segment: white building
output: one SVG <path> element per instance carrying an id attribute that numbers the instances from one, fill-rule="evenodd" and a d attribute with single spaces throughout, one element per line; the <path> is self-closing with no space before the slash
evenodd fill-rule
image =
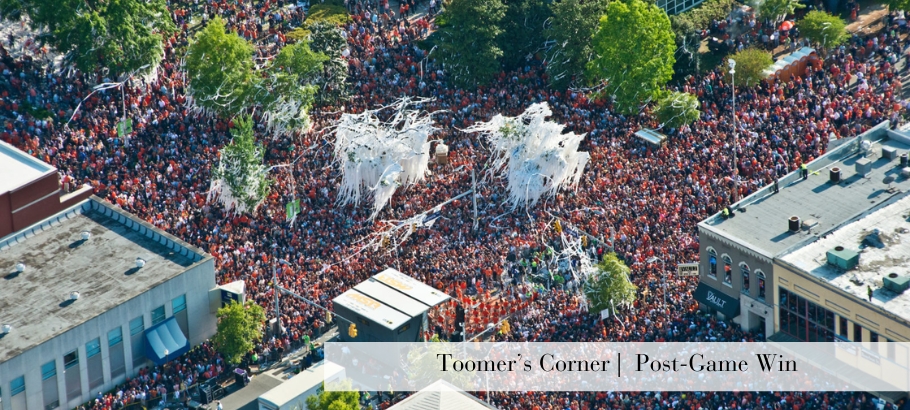
<path id="1" fill-rule="evenodd" d="M 215 333 L 216 321 L 209 294 L 215 287 L 214 261 L 211 256 L 96 197 L 92 197 L 28 227 L 0 239 L 0 399 L 0 410 L 34 410 L 76 407 L 113 388 L 151 362 L 163 363 L 211 337 Z"/>

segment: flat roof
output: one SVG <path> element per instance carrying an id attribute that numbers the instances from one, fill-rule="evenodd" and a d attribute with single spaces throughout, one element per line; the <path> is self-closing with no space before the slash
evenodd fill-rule
<path id="1" fill-rule="evenodd" d="M 302 394 L 316 387 L 321 386 L 325 380 L 332 381 L 333 378 L 344 373 L 345 369 L 341 366 L 337 364 L 323 360 L 319 362 L 263 394 L 258 398 L 280 407 L 297 398 Z"/>
<path id="2" fill-rule="evenodd" d="M 212 257 L 94 196 L 28 228 L 0 239 L 0 323 L 13 326 L 13 331 L 0 339 L 0 364 L 63 333 L 183 273 L 193 265 Z M 72 291 L 79 292 L 79 299 L 70 304 L 66 301 Z M 147 261 L 143 268 L 136 269 L 137 256 Z M 16 268 L 17 263 L 25 263 L 26 269 L 19 273 Z M 87 230 L 92 236 L 84 241 L 81 234 Z"/>
<path id="3" fill-rule="evenodd" d="M 333 304 L 344 307 L 362 316 L 387 328 L 393 330 L 397 329 L 412 318 L 376 300 L 353 289 L 349 290 L 340 295 L 333 300 Z"/>
<path id="4" fill-rule="evenodd" d="M 853 142 L 844 144 L 808 165 L 810 174 L 807 180 L 802 180 L 798 171 L 787 175 L 779 181 L 779 193 L 773 193 L 769 185 L 731 207 L 736 216 L 725 220 L 718 214 L 699 223 L 699 229 L 706 229 L 756 251 L 770 258 L 814 240 L 818 235 L 831 230 L 877 206 L 895 195 L 887 191 L 888 185 L 882 181 L 887 176 L 897 177 L 892 186 L 901 191 L 910 190 L 910 178 L 900 178 L 899 158 L 891 159 L 882 157 L 882 147 L 895 148 L 899 154 L 910 151 L 910 144 L 885 137 L 890 132 L 884 127 L 878 127 L 866 137 L 873 138 L 871 154 L 865 158 L 872 162 L 872 171 L 865 177 L 857 174 L 855 169 L 857 161 L 863 158 Z M 792 216 L 798 216 L 802 222 L 813 221 L 818 223 L 808 231 L 790 232 L 788 228 L 788 219 Z M 841 182 L 836 184 L 829 183 L 829 169 L 838 166 L 841 170 Z"/>
<path id="5" fill-rule="evenodd" d="M 901 197 L 890 204 L 872 212 L 834 231 L 813 243 L 783 256 L 779 259 L 800 270 L 832 285 L 864 302 L 886 310 L 910 322 L 910 291 L 899 294 L 883 288 L 883 278 L 892 272 L 902 276 L 910 276 L 910 193 L 906 193 Z M 826 252 L 838 246 L 860 252 L 858 268 L 845 272 L 834 266 L 827 264 Z M 881 247 L 864 245 L 864 239 L 877 228 Z M 872 302 L 868 301 L 867 286 L 871 286 L 874 292 Z"/>
<path id="6" fill-rule="evenodd" d="M 443 380 L 439 380 L 400 402 L 390 407 L 389 410 L 487 410 L 496 408 L 472 395 L 458 388 Z"/>
<path id="7" fill-rule="evenodd" d="M 450 298 L 447 294 L 406 275 L 396 269 L 388 268 L 378 274 L 373 276 L 374 279 L 416 300 L 429 307 L 433 307 L 444 302 Z"/>
<path id="8" fill-rule="evenodd" d="M 7 143 L 0 141 L 0 175 L 4 176 L 0 180 L 0 194 L 12 191 L 33 181 L 50 172 L 56 172 L 55 168 L 48 164 L 35 158 Z"/>
<path id="9" fill-rule="evenodd" d="M 411 317 L 419 317 L 425 312 L 429 310 L 429 307 L 414 299 L 410 298 L 372 278 L 370 278 L 353 288 L 361 293 L 385 304 L 402 313 Z"/>

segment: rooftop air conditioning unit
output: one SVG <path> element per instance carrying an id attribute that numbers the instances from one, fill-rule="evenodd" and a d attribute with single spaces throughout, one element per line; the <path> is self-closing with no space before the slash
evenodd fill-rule
<path id="1" fill-rule="evenodd" d="M 11 332 L 12 330 L 12 326 L 8 324 L 4 324 L 0 330 L 2 330 L 2 334 L 7 334 Z"/>
<path id="2" fill-rule="evenodd" d="M 145 260 L 139 257 L 137 257 L 136 260 L 136 266 L 137 268 L 141 268 L 145 266 L 146 262 Z"/>
<path id="3" fill-rule="evenodd" d="M 828 264 L 835 266 L 846 271 L 854 269 L 859 263 L 859 253 L 852 250 L 846 249 L 842 246 L 838 246 L 826 252 Z"/>
<path id="4" fill-rule="evenodd" d="M 23 263 L 17 263 L 15 266 L 16 271 L 19 272 L 24 272 L 26 268 L 26 265 Z"/>
<path id="5" fill-rule="evenodd" d="M 79 299 L 80 295 L 79 292 L 74 291 L 69 294 L 69 300 L 75 301 Z"/>
<path id="6" fill-rule="evenodd" d="M 883 278 L 884 288 L 896 293 L 902 293 L 910 287 L 910 277 L 899 275 L 896 273 L 890 273 Z"/>
<path id="7" fill-rule="evenodd" d="M 87 231 L 83 231 L 81 234 L 81 238 L 86 241 L 90 239 L 91 237 L 91 233 Z"/>

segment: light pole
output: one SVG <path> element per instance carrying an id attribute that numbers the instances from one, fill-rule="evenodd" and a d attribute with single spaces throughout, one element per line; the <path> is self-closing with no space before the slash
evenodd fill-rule
<path id="1" fill-rule="evenodd" d="M 733 117 L 734 135 L 733 158 L 733 178 L 734 182 L 733 203 L 735 203 L 738 199 L 738 172 L 737 153 L 736 151 L 738 147 L 738 133 L 736 117 L 735 81 L 735 71 L 736 61 L 731 58 L 727 60 L 730 68 L 731 80 Z"/>
<path id="2" fill-rule="evenodd" d="M 275 311 L 276 317 L 277 333 L 281 334 L 281 321 L 280 317 L 279 296 L 279 292 L 277 278 L 278 268 L 276 265 L 273 269 L 273 273 L 274 299 Z M 290 263 L 283 259 L 278 259 L 278 265 L 290 266 Z"/>
<path id="3" fill-rule="evenodd" d="M 662 272 L 661 279 L 662 277 L 663 297 L 663 301 L 665 308 L 667 304 L 666 299 L 666 295 L 668 290 L 666 286 L 666 277 L 667 273 L 665 267 L 665 262 L 661 257 L 654 256 L 646 260 L 649 263 L 653 263 L 657 261 L 660 261 L 662 265 Z"/>

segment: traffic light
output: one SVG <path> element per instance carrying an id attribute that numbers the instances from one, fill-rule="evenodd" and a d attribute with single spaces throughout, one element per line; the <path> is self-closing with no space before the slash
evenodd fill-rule
<path id="1" fill-rule="evenodd" d="M 562 232 L 562 227 L 560 222 L 558 219 L 554 221 L 554 228 L 558 234 L 561 234 Z"/>
<path id="2" fill-rule="evenodd" d="M 357 330 L 356 325 L 352 323 L 352 324 L 349 325 L 348 334 L 352 339 L 357 338 Z"/>
<path id="3" fill-rule="evenodd" d="M 332 321 L 332 313 L 328 311 L 326 311 L 325 314 L 325 319 L 326 323 L 331 323 Z"/>

